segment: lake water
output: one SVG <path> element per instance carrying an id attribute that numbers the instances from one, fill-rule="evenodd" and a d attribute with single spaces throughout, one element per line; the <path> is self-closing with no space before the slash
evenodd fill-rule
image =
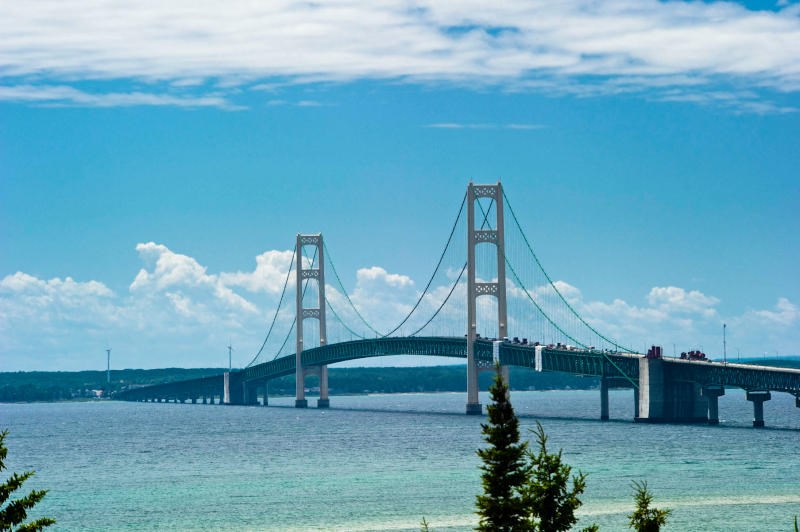
<path id="1" fill-rule="evenodd" d="M 271 398 L 271 408 L 111 402 L 0 405 L 0 426 L 12 430 L 8 438 L 10 471 L 34 468 L 38 474 L 24 486 L 50 489 L 38 512 L 58 519 L 57 530 L 418 530 L 423 515 L 435 530 L 469 530 L 475 525 L 474 496 L 481 490 L 476 449 L 481 445 L 480 418 L 463 415 L 465 394 L 411 394 L 333 397 L 331 410 L 294 410 L 292 398 Z M 720 400 L 720 427 L 633 424 L 632 391 L 611 391 L 611 422 L 599 422 L 599 391 L 514 392 L 511 396 L 525 433 L 539 418 L 551 439 L 552 449 L 563 448 L 565 461 L 589 475 L 580 524 L 599 523 L 602 530 L 627 530 L 626 514 L 632 510 L 630 484 L 633 479 L 646 479 L 660 507 L 673 508 L 668 531 L 723 530 L 767 531 L 790 530 L 793 515 L 800 514 L 800 412 L 791 396 L 776 393 L 765 406 L 766 430 L 751 429 L 752 407 L 742 392 L 729 390 Z"/>

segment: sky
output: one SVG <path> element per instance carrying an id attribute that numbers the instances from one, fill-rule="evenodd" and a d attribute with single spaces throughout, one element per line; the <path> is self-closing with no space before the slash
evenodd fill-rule
<path id="1" fill-rule="evenodd" d="M 367 318 L 383 325 L 396 322 L 423 289 L 441 251 L 468 183 L 501 183 L 542 264 L 587 321 L 633 346 L 654 343 L 722 355 L 722 323 L 727 324 L 728 357 L 800 354 L 800 4 L 795 2 L 509 1 L 491 7 L 472 1 L 188 2 L 110 2 L 61 0 L 0 3 L 0 371 L 103 369 L 106 347 L 112 347 L 115 368 L 226 366 L 229 342 L 235 347 L 233 366 L 245 364 L 262 344 L 282 288 L 297 233 L 323 233 L 345 287 Z"/>

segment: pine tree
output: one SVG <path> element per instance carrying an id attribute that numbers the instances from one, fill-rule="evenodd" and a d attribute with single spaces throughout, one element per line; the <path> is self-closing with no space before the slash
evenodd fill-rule
<path id="1" fill-rule="evenodd" d="M 633 481 L 632 485 L 636 504 L 636 508 L 633 513 L 628 515 L 629 519 L 629 526 L 637 532 L 659 532 L 662 526 L 666 524 L 667 518 L 671 511 L 670 509 L 664 509 L 650 508 L 653 498 L 652 494 L 648 491 L 646 482 L 641 482 Z"/>
<path id="2" fill-rule="evenodd" d="M 530 530 L 523 490 L 531 470 L 526 460 L 527 442 L 520 443 L 519 423 L 508 397 L 508 388 L 498 367 L 496 376 L 490 390 L 492 402 L 487 408 L 489 420 L 489 424 L 482 424 L 482 433 L 489 446 L 476 452 L 483 462 L 481 466 L 482 474 L 483 494 L 477 496 L 477 513 L 480 517 L 478 530 L 489 532 L 506 532 Z"/>
<path id="3" fill-rule="evenodd" d="M 572 478 L 572 489 L 567 489 L 572 468 L 563 462 L 561 449 L 557 454 L 550 454 L 547 449 L 547 437 L 541 424 L 537 421 L 537 429 L 532 432 L 536 435 L 539 451 L 535 454 L 528 451 L 528 457 L 532 466 L 530 477 L 525 488 L 526 504 L 529 510 L 530 521 L 534 530 L 545 532 L 559 532 L 568 530 L 578 521 L 574 513 L 582 503 L 578 497 L 584 491 L 586 475 L 580 472 Z M 593 525 L 583 530 L 589 531 L 597 530 L 597 526 Z"/>
<path id="4" fill-rule="evenodd" d="M 0 530 L 16 530 L 20 532 L 27 532 L 40 531 L 56 522 L 50 518 L 41 518 L 26 524 L 22 524 L 27 517 L 27 512 L 43 499 L 47 491 L 42 490 L 34 490 L 24 497 L 9 502 L 12 493 L 21 487 L 24 482 L 33 475 L 33 470 L 19 474 L 14 473 L 6 482 L 0 485 Z M 8 451 L 4 442 L 9 431 L 0 432 L 0 473 L 6 469 L 5 462 Z"/>
<path id="5" fill-rule="evenodd" d="M 423 517 L 420 526 L 420 532 L 430 532 L 429 528 L 429 524 L 426 520 L 424 516 Z"/>

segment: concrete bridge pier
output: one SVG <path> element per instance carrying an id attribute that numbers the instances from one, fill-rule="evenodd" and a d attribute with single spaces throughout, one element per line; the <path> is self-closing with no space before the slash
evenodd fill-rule
<path id="1" fill-rule="evenodd" d="M 191 404 L 197 404 L 197 397 L 195 396 L 196 397 L 192 397 L 191 402 Z"/>
<path id="2" fill-rule="evenodd" d="M 664 417 L 664 378 L 663 361 L 659 359 L 651 359 L 643 358 L 639 360 L 639 374 L 638 407 L 635 419 L 636 422 L 655 422 L 662 421 Z"/>
<path id="3" fill-rule="evenodd" d="M 764 427 L 764 416 L 763 403 L 766 401 L 771 400 L 771 393 L 768 391 L 747 391 L 746 399 L 753 402 L 754 412 L 753 427 L 758 428 Z"/>
<path id="4" fill-rule="evenodd" d="M 263 406 L 268 406 L 268 384 L 269 380 L 264 382 L 263 391 Z"/>
<path id="5" fill-rule="evenodd" d="M 707 422 L 708 406 L 707 402 L 702 394 L 702 388 L 698 383 L 670 378 L 665 370 L 663 359 L 655 359 L 641 358 L 639 362 L 639 406 L 635 421 L 656 423 L 663 422 Z"/>
<path id="6" fill-rule="evenodd" d="M 609 420 L 609 383 L 607 378 L 601 377 L 600 382 L 601 413 L 600 418 L 603 422 Z"/>
<path id="7" fill-rule="evenodd" d="M 317 402 L 317 408 L 329 408 L 330 406 L 328 383 L 328 367 L 325 365 L 319 367 L 319 378 L 320 396 Z"/>
<path id="8" fill-rule="evenodd" d="M 296 370 L 296 391 L 295 408 L 308 408 L 308 401 L 305 397 L 305 378 L 306 370 L 301 367 Z M 300 358 L 298 355 L 298 363 Z"/>
<path id="9" fill-rule="evenodd" d="M 719 424 L 718 398 L 726 393 L 723 386 L 707 386 L 702 389 L 702 395 L 707 398 L 708 410 L 708 424 L 713 424 L 711 425 Z"/>
<path id="10" fill-rule="evenodd" d="M 246 404 L 246 385 L 243 381 L 242 372 L 225 372 L 223 381 L 224 385 L 223 396 L 220 403 L 238 405 Z"/>

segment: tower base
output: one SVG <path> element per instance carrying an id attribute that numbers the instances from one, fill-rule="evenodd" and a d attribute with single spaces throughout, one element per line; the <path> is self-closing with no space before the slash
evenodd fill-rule
<path id="1" fill-rule="evenodd" d="M 482 405 L 479 403 L 466 403 L 466 415 L 483 415 Z"/>

